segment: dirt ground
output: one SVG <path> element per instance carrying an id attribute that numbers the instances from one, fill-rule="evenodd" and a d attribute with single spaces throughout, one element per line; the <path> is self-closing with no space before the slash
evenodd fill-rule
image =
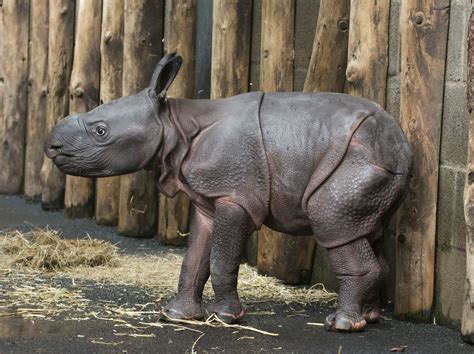
<path id="1" fill-rule="evenodd" d="M 319 353 L 386 352 L 397 349 L 412 353 L 473 353 L 474 348 L 462 342 L 458 332 L 441 326 L 403 322 L 393 319 L 390 313 L 386 312 L 384 318 L 379 324 L 371 325 L 363 333 L 351 334 L 327 332 L 319 325 L 332 310 L 331 304 L 321 304 L 313 303 L 309 305 L 271 301 L 259 302 L 246 301 L 247 316 L 242 324 L 251 328 L 227 328 L 158 322 L 158 312 L 165 299 L 157 300 L 156 294 L 146 286 L 123 284 L 120 280 L 108 282 L 67 277 L 61 275 L 15 274 L 5 273 L 0 279 L 0 352 L 24 353 L 37 352 L 59 353 L 120 352 L 158 352 L 162 353 L 181 352 L 314 352 Z M 29 204 L 19 197 L 0 196 L 0 230 L 6 229 L 27 231 L 34 227 L 49 227 L 63 231 L 63 237 L 83 237 L 87 235 L 117 244 L 122 253 L 129 255 L 160 254 L 166 253 L 181 254 L 181 250 L 161 246 L 155 239 L 139 240 L 117 236 L 113 228 L 97 227 L 92 220 L 65 220 L 60 212 L 43 212 L 38 204 Z M 31 282 L 36 301 L 41 301 L 41 291 L 57 290 L 56 298 L 65 300 L 51 303 L 50 310 L 35 311 L 36 302 L 21 304 L 22 312 L 5 306 L 11 294 L 21 294 Z M 269 332 L 278 336 L 256 332 L 251 329 Z"/>

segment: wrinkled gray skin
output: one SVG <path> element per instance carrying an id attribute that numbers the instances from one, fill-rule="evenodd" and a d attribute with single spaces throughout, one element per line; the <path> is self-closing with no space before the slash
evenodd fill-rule
<path id="1" fill-rule="evenodd" d="M 99 177 L 125 174 L 145 168 L 155 170 L 159 177 L 158 185 L 163 193 L 172 197 L 179 191 L 186 193 L 196 207 L 187 254 L 183 262 L 177 297 L 163 309 L 169 317 L 180 319 L 201 319 L 205 316 L 201 306 L 203 288 L 210 275 L 215 296 L 214 302 L 209 310 L 228 322 L 238 322 L 244 314 L 236 289 L 239 265 L 247 238 L 264 223 L 276 230 L 297 236 L 313 233 L 321 246 L 327 248 L 332 267 L 341 285 L 337 310 L 326 319 L 326 328 L 344 331 L 359 331 L 378 318 L 378 287 L 388 270 L 379 248 L 383 217 L 392 211 L 402 196 L 411 164 L 410 148 L 398 124 L 378 105 L 364 99 L 341 94 L 319 93 L 251 93 L 220 100 L 165 99 L 166 92 L 179 70 L 181 59 L 177 54 L 167 54 L 159 63 L 148 88 L 137 94 L 105 104 L 87 113 L 69 116 L 59 122 L 45 143 L 45 152 L 63 172 L 73 175 Z"/>

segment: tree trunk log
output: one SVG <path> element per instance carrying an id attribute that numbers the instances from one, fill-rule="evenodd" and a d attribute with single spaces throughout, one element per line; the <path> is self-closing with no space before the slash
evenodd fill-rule
<path id="1" fill-rule="evenodd" d="M 122 96 L 123 32 L 124 4 L 123 0 L 103 0 L 102 28 L 101 41 L 101 63 L 100 86 L 100 103 L 106 103 Z M 120 176 L 101 178 L 96 178 L 96 193 L 95 216 L 97 224 L 102 225 L 116 225 L 118 218 L 118 211 L 120 187 Z"/>
<path id="2" fill-rule="evenodd" d="M 161 0 L 147 0 L 143 1 L 125 0 L 124 25 L 123 87 L 123 95 L 131 95 L 147 87 L 155 67 L 162 55 L 162 33 L 163 5 Z M 155 233 L 157 192 L 155 182 L 155 173 L 146 171 L 141 171 L 121 177 L 119 208 L 118 232 L 123 235 L 135 237 L 152 237 Z"/>
<path id="3" fill-rule="evenodd" d="M 41 200 L 42 187 L 41 185 L 40 174 L 44 156 L 43 150 L 43 146 L 45 138 L 45 129 L 47 102 L 48 82 L 48 48 L 49 2 L 32 1 L 30 7 L 30 47 L 29 76 L 28 109 L 25 160 L 24 191 L 25 199 L 33 201 Z"/>
<path id="4" fill-rule="evenodd" d="M 165 52 L 171 52 L 175 51 L 183 57 L 183 62 L 179 74 L 170 88 L 167 94 L 170 97 L 192 98 L 194 93 L 195 70 L 196 10 L 196 0 L 166 0 L 165 13 L 165 29 L 164 42 Z M 158 222 L 158 237 L 160 241 L 164 243 L 178 246 L 186 243 L 186 237 L 179 236 L 187 232 L 190 203 L 188 198 L 182 193 L 178 193 L 175 198 L 171 199 L 160 194 Z"/>
<path id="5" fill-rule="evenodd" d="M 46 134 L 50 132 L 59 120 L 68 114 L 69 109 L 68 105 L 69 101 L 69 82 L 72 65 L 74 38 L 75 0 L 50 0 L 49 7 L 49 27 L 54 30 L 50 31 L 48 43 L 48 94 L 47 99 Z M 41 174 L 41 180 L 43 189 L 41 198 L 43 208 L 48 209 L 59 209 L 63 207 L 64 203 L 64 189 L 65 175 L 56 168 L 51 159 L 44 159 Z"/>
<path id="6" fill-rule="evenodd" d="M 285 91 L 293 91 L 294 51 L 294 34 L 295 4 L 294 0 L 262 0 L 262 15 L 260 85 L 261 90 L 266 92 Z M 258 246 L 257 267 L 261 273 L 273 276 L 289 284 L 296 284 L 309 281 L 311 272 L 315 243 L 314 236 L 297 237 L 280 233 L 263 226 L 258 233 Z"/>
<path id="7" fill-rule="evenodd" d="M 0 193 L 14 194 L 22 192 L 24 171 L 25 136 L 27 116 L 27 91 L 28 69 L 28 39 L 29 17 L 29 0 L 6 0 L 3 4 L 3 19 L 5 32 L 4 41 L 4 52 L 1 60 L 8 70 L 4 70 L 4 90 L 3 113 L 0 128 Z"/>
<path id="8" fill-rule="evenodd" d="M 348 62 L 346 72 L 346 77 L 349 94 L 364 97 L 379 103 L 383 107 L 385 104 L 386 78 L 387 74 L 388 58 L 387 54 L 388 50 L 388 31 L 390 4 L 390 1 L 363 1 L 351 0 L 348 48 Z"/>
<path id="9" fill-rule="evenodd" d="M 251 16 L 252 4 L 251 0 L 214 0 L 213 7 L 212 61 L 211 76 L 211 98 L 220 98 L 227 97 L 248 91 L 250 42 Z"/>
<path id="10" fill-rule="evenodd" d="M 309 92 L 343 92 L 344 88 L 345 76 L 347 61 L 347 53 L 349 29 L 350 0 L 321 0 L 312 52 L 304 87 L 304 91 Z"/>
<path id="11" fill-rule="evenodd" d="M 412 176 L 408 186 L 407 197 L 400 210 L 400 222 L 397 229 L 395 313 L 401 317 L 411 317 L 420 320 L 428 320 L 431 314 L 433 299 L 436 221 L 440 138 L 446 52 L 449 14 L 449 0 L 437 1 L 435 6 L 433 0 L 420 0 L 416 2 L 402 1 L 400 16 L 401 50 L 401 90 L 400 114 L 402 127 L 412 147 L 414 158 Z"/>
<path id="12" fill-rule="evenodd" d="M 470 114 L 470 128 L 468 148 L 468 157 L 465 189 L 464 194 L 464 207 L 466 226 L 466 293 L 463 307 L 461 333 L 463 340 L 474 345 L 474 13 L 471 12 L 470 26 L 469 31 L 469 49 L 468 56 L 469 60 L 468 93 L 468 98 Z"/>
<path id="13" fill-rule="evenodd" d="M 70 91 L 69 114 L 82 113 L 92 110 L 99 105 L 100 65 L 100 47 L 102 0 L 78 0 L 77 12 L 77 22 L 75 40 L 74 54 L 70 85 Z M 70 176 L 66 176 L 65 201 L 65 216 L 71 218 L 77 218 L 92 217 L 94 214 L 94 180 L 90 178 Z"/>

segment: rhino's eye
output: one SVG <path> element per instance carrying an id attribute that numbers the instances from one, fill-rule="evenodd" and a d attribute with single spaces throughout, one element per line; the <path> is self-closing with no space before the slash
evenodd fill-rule
<path id="1" fill-rule="evenodd" d="M 104 136 L 105 135 L 107 131 L 106 131 L 105 127 L 101 126 L 97 126 L 95 130 L 96 134 L 100 136 Z"/>

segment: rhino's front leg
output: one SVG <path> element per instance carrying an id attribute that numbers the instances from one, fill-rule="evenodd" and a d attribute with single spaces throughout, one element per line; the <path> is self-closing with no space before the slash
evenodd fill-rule
<path id="1" fill-rule="evenodd" d="M 244 311 L 239 299 L 237 292 L 237 282 L 239 266 L 244 250 L 246 241 L 251 233 L 256 229 L 250 217 L 244 209 L 238 205 L 227 201 L 221 201 L 216 204 L 216 210 L 214 218 L 214 226 L 212 238 L 211 265 L 210 265 L 212 286 L 215 294 L 215 299 L 210 308 L 210 313 L 216 313 L 219 318 L 228 323 L 238 322 L 244 316 Z"/>
<path id="2" fill-rule="evenodd" d="M 173 319 L 191 319 L 200 320 L 204 318 L 204 314 L 201 305 L 203 289 L 209 277 L 210 269 L 211 238 L 213 227 L 213 220 L 196 209 L 191 223 L 190 232 L 190 238 L 188 242 L 188 248 L 182 264 L 178 288 L 178 296 L 166 306 L 163 311 L 167 316 Z"/>

